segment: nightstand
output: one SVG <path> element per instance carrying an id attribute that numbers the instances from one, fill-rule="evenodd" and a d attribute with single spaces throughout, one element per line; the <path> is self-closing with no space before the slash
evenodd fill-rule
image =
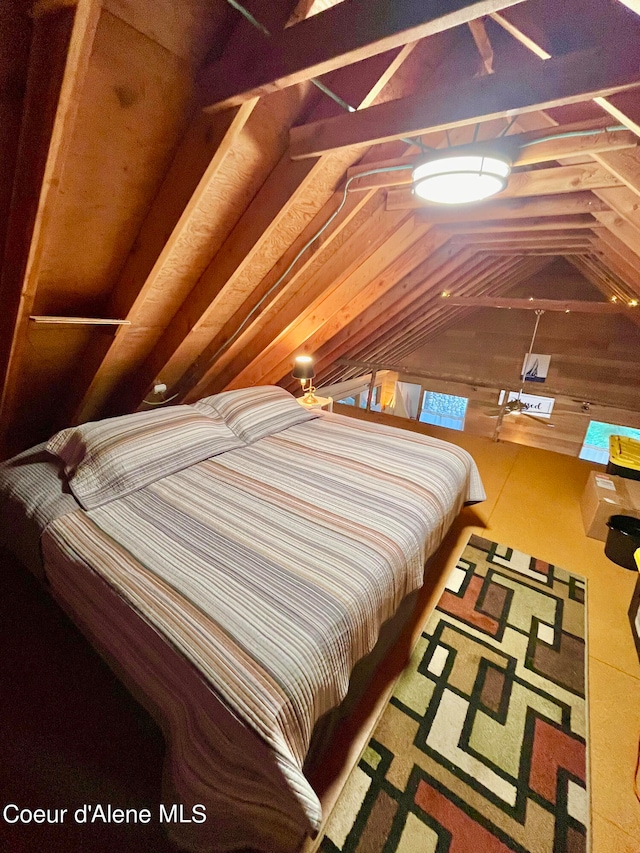
<path id="1" fill-rule="evenodd" d="M 333 397 L 322 397 L 316 396 L 316 402 L 309 404 L 305 404 L 302 397 L 296 398 L 297 402 L 302 406 L 307 409 L 322 408 L 326 407 L 328 411 L 333 412 Z"/>

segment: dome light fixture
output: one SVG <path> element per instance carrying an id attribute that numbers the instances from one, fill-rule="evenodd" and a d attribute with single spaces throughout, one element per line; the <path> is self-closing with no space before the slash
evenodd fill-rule
<path id="1" fill-rule="evenodd" d="M 490 149 L 485 146 L 468 145 L 436 152 L 420 162 L 414 167 L 412 175 L 414 194 L 424 200 L 441 204 L 462 204 L 480 201 L 490 197 L 505 189 L 511 170 L 511 158 L 496 149 Z"/>

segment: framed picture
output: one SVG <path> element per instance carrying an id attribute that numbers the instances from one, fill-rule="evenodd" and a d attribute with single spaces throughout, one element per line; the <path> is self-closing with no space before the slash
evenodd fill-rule
<path id="1" fill-rule="evenodd" d="M 545 382 L 548 372 L 550 361 L 550 356 L 546 355 L 530 353 L 532 354 L 525 356 L 520 379 L 535 382 Z"/>

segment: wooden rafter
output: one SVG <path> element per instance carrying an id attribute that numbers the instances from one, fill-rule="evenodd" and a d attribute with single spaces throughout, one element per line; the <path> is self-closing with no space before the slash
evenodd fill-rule
<path id="1" fill-rule="evenodd" d="M 444 310 L 432 307 L 430 315 L 419 325 L 411 336 L 406 336 L 395 348 L 386 351 L 393 354 L 393 359 L 406 357 L 417 349 L 444 332 L 453 325 L 471 314 L 476 309 L 453 306 Z M 492 283 L 491 292 L 496 292 L 512 287 L 525 280 L 548 265 L 551 260 L 544 258 L 526 258 L 520 260 L 519 265 L 509 271 Z"/>
<path id="2" fill-rule="evenodd" d="M 612 117 L 627 127 L 640 137 L 640 105 L 637 98 L 638 93 L 634 93 L 632 111 L 628 109 L 628 98 L 624 95 L 613 95 L 613 97 L 605 97 L 601 95 L 594 95 L 593 101 Z M 493 13 L 492 18 L 535 56 L 543 60 L 551 60 L 552 55 L 549 51 L 545 32 L 538 26 L 534 26 L 535 32 L 525 33 L 522 28 L 509 21 L 505 15 L 498 13 Z M 530 22 L 529 27 L 533 26 Z"/>
<path id="3" fill-rule="evenodd" d="M 448 227 L 454 236 L 460 234 L 488 234 L 497 235 L 514 233 L 546 232 L 550 234 L 560 231 L 581 231 L 588 229 L 605 227 L 603 223 L 598 222 L 592 215 L 586 215 L 547 217 L 534 217 L 526 219 L 511 219 L 487 221 L 481 220 L 474 220 L 465 222 L 451 223 Z"/>
<path id="4" fill-rule="evenodd" d="M 62 43 L 66 57 L 51 128 L 46 158 L 40 171 L 38 162 L 34 162 L 34 140 L 26 137 L 24 124 L 19 154 L 18 171 L 27 182 L 36 180 L 40 185 L 29 187 L 37 201 L 37 206 L 31 212 L 32 202 L 14 208 L 14 216 L 9 225 L 3 277 L 3 287 L 11 283 L 13 292 L 20 293 L 19 304 L 3 306 L 3 325 L 11 321 L 13 330 L 6 335 L 4 345 L 10 346 L 0 354 L 0 372 L 4 379 L 0 404 L 0 423 L 8 426 L 15 404 L 21 361 L 27 345 L 29 317 L 33 312 L 49 227 L 53 217 L 60 182 L 75 126 L 79 100 L 84 84 L 101 11 L 101 0 L 79 0 L 75 10 L 64 10 L 56 14 L 70 16 L 72 22 L 68 45 L 64 39 Z M 47 103 L 43 109 L 40 91 L 31 91 L 28 79 L 26 112 L 39 115 L 51 108 Z M 48 18 L 37 18 L 35 27 L 50 29 L 51 23 Z M 30 72 L 39 73 L 36 63 L 30 67 Z M 44 40 L 39 47 L 46 50 Z M 51 37 L 47 46 L 51 51 Z"/>
<path id="5" fill-rule="evenodd" d="M 525 310 L 538 310 L 562 312 L 566 313 L 573 312 L 602 314 L 611 313 L 627 313 L 630 309 L 626 306 L 612 302 L 583 301 L 573 300 L 556 300 L 536 298 L 510 298 L 483 296 L 460 297 L 456 295 L 452 295 L 446 299 L 447 304 L 471 307 L 486 307 Z"/>
<path id="6" fill-rule="evenodd" d="M 531 144 L 535 140 L 540 139 L 540 134 L 521 134 L 504 137 L 500 142 L 506 149 L 516 151 L 513 167 L 517 167 L 589 154 L 628 148 L 635 148 L 638 144 L 638 138 L 629 130 L 606 131 L 602 130 L 589 135 L 545 140 Z M 398 160 L 380 161 L 352 167 L 347 171 L 347 178 L 353 178 L 348 188 L 352 192 L 374 188 L 411 185 L 412 181 L 412 170 L 419 158 L 412 158 L 412 162 L 408 163 L 406 169 L 396 170 L 406 161 Z M 376 169 L 390 169 L 392 166 L 394 171 L 383 172 L 357 179 L 359 173 Z M 568 128 L 559 127 L 553 131 L 553 135 L 574 132 Z"/>
<path id="7" fill-rule="evenodd" d="M 182 189 L 186 181 L 184 160 L 188 157 L 196 161 L 197 155 L 190 143 L 191 136 L 207 139 L 203 119 L 197 118 L 191 134 L 187 138 L 166 177 L 158 199 L 142 227 L 138 240 L 145 250 L 134 254 L 127 263 L 120 279 L 111 294 L 108 312 L 114 314 L 122 313 L 135 328 L 135 334 L 118 334 L 106 352 L 101 351 L 99 363 L 89 355 L 76 377 L 76 387 L 82 390 L 81 400 L 73 415 L 74 422 L 81 422 L 95 415 L 113 389 L 118 377 L 148 349 L 159 335 L 165 317 L 175 312 L 190 290 L 189 279 L 183 283 L 175 277 L 175 269 L 183 264 L 189 251 L 195 254 L 198 247 L 193 235 L 199 232 L 201 223 L 209 216 L 210 207 L 219 190 L 217 182 L 222 165 L 245 126 L 258 101 L 254 100 L 228 112 L 222 119 L 223 129 L 213 136 L 217 145 L 205 170 L 176 222 L 167 221 L 173 209 L 165 201 Z M 169 275 L 174 283 L 169 295 L 166 289 Z M 165 240 L 165 231 L 173 226 L 169 238 Z M 156 259 L 149 270 L 149 257 Z"/>
<path id="8" fill-rule="evenodd" d="M 434 322 L 442 323 L 446 326 L 453 322 L 462 312 L 447 305 L 443 308 L 440 294 L 433 288 L 424 293 L 409 316 L 405 311 L 397 317 L 392 317 L 371 333 L 365 344 L 359 351 L 358 357 L 385 359 L 400 349 L 412 350 L 414 341 L 431 328 Z M 463 266 L 454 270 L 441 280 L 438 288 L 455 289 L 463 293 L 486 292 L 498 292 L 505 283 L 512 280 L 515 273 L 523 264 L 522 258 L 518 257 L 495 259 L 480 251 Z"/>
<path id="9" fill-rule="evenodd" d="M 412 0 L 345 0 L 335 6 L 267 38 L 256 30 L 245 64 L 238 63 L 238 57 L 228 53 L 219 61 L 206 68 L 200 79 L 202 104 L 208 108 L 225 108 L 255 97 L 311 79 L 464 23 L 491 12 L 517 4 L 520 0 L 441 0 L 427 4 L 417 3 Z"/>
<path id="10" fill-rule="evenodd" d="M 504 70 L 487 77 L 476 78 L 452 87 L 447 86 L 431 91 L 428 98 L 421 94 L 399 99 L 351 114 L 291 129 L 291 155 L 295 158 L 315 157 L 344 147 L 371 145 L 403 137 L 415 136 L 512 115 L 516 113 L 536 111 L 583 101 L 637 87 L 640 83 L 640 71 L 636 59 L 609 46 L 568 54 L 530 67 Z"/>
<path id="11" fill-rule="evenodd" d="M 270 342 L 253 362 L 234 377 L 227 387 L 240 387 L 244 385 L 276 381 L 282 374 L 281 367 L 302 344 L 323 337 L 327 339 L 336 334 L 356 316 L 374 302 L 384 301 L 386 295 L 397 286 L 398 281 L 411 277 L 411 272 L 425 257 L 429 257 L 448 240 L 448 234 L 429 227 L 424 224 L 416 228 L 412 220 L 407 222 L 407 229 L 397 229 L 390 245 L 386 242 L 363 263 L 359 264 L 332 294 L 330 299 L 322 298 L 311 303 L 285 332 Z M 413 251 L 406 252 L 410 245 Z"/>
<path id="12" fill-rule="evenodd" d="M 415 214 L 423 219 L 438 224 L 456 224 L 461 226 L 465 223 L 482 223 L 498 220 L 544 219 L 552 222 L 558 217 L 591 215 L 597 211 L 609 210 L 607 203 L 588 191 L 554 195 L 491 200 L 481 203 L 452 208 L 434 205 L 424 206 Z"/>
<path id="13" fill-rule="evenodd" d="M 482 73 L 487 74 L 493 73 L 494 52 L 483 21 L 480 19 L 469 21 L 469 26 L 475 43 L 482 62 Z"/>
<path id="14" fill-rule="evenodd" d="M 387 262 L 397 255 L 402 254 L 411 242 L 426 234 L 430 227 L 424 223 L 416 232 L 412 216 L 398 213 L 388 218 L 380 201 L 374 199 L 362 210 L 363 216 L 354 221 L 354 227 L 346 228 L 337 249 L 320 252 L 306 274 L 301 275 L 298 285 L 294 282 L 254 328 L 241 335 L 233 345 L 195 378 L 186 400 L 196 399 L 207 391 L 221 390 L 233 378 L 253 369 L 256 363 L 265 364 L 268 352 L 292 335 L 298 340 L 297 329 L 307 316 L 326 309 L 326 301 L 338 298 L 335 294 L 347 288 L 351 297 L 380 267 L 379 255 L 387 258 Z M 208 359 L 216 350 L 205 353 Z"/>
<path id="15" fill-rule="evenodd" d="M 548 262 L 539 259 L 505 258 L 493 259 L 481 253 L 465 252 L 452 260 L 445 268 L 436 288 L 431 288 L 423 292 L 416 303 L 400 306 L 398 313 L 390 312 L 391 316 L 383 323 L 357 330 L 346 330 L 352 334 L 343 343 L 342 349 L 329 355 L 325 348 L 319 354 L 323 365 L 342 353 L 357 358 L 384 358 L 401 350 L 411 352 L 416 348 L 414 341 L 430 333 L 434 323 L 442 323 L 443 328 L 453 323 L 466 309 L 441 309 L 438 291 L 441 287 L 454 287 L 462 292 L 472 292 L 479 288 L 497 290 L 506 286 L 524 269 L 528 275 Z"/>
<path id="16" fill-rule="evenodd" d="M 621 187 L 621 181 L 598 164 L 580 164 L 515 173 L 510 176 L 505 190 L 495 197 L 495 201 L 544 195 L 560 194 L 611 187 Z M 409 188 L 389 189 L 387 196 L 387 210 L 430 208 L 434 207 L 413 194 Z"/>
<path id="17" fill-rule="evenodd" d="M 405 311 L 407 317 L 412 316 L 416 301 L 420 299 L 426 291 L 440 287 L 445 279 L 472 259 L 473 254 L 471 250 L 461 250 L 448 244 L 444 244 L 428 254 L 426 259 L 403 277 L 395 281 L 393 286 L 384 294 L 368 302 L 355 316 L 345 317 L 342 326 L 323 342 L 322 350 L 314 345 L 320 342 L 315 339 L 313 349 L 317 354 L 317 369 L 319 373 L 332 361 L 350 351 L 369 336 L 385 322 Z M 276 369 L 271 375 L 276 382 L 285 372 L 279 364 L 280 374 Z"/>

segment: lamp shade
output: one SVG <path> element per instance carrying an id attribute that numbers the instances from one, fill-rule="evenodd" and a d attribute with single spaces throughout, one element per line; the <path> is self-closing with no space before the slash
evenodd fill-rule
<path id="1" fill-rule="evenodd" d="M 292 372 L 292 376 L 297 379 L 313 379 L 315 372 L 311 356 L 296 356 L 294 367 Z"/>
<path id="2" fill-rule="evenodd" d="M 503 190 L 506 186 L 511 169 L 510 159 L 499 153 L 487 152 L 480 149 L 476 152 L 467 147 L 458 154 L 454 148 L 432 157 L 417 164 L 412 173 L 413 183 L 413 192 L 422 199 L 433 202 L 447 204 L 468 203 L 485 199 Z"/>

